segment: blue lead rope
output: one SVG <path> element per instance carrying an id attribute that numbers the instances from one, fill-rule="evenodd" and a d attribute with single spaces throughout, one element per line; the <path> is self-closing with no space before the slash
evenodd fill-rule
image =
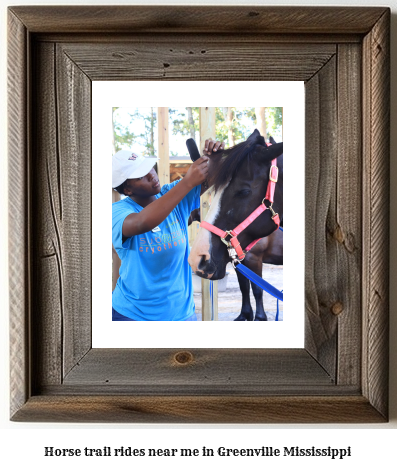
<path id="1" fill-rule="evenodd" d="M 237 270 L 254 283 L 262 289 L 274 297 L 283 302 L 283 293 L 277 289 L 265 280 L 260 277 L 253 272 L 245 266 L 238 262 L 235 267 L 236 271 Z"/>
<path id="2" fill-rule="evenodd" d="M 278 321 L 279 319 L 279 301 L 277 298 L 277 310 L 276 314 L 275 321 Z"/>

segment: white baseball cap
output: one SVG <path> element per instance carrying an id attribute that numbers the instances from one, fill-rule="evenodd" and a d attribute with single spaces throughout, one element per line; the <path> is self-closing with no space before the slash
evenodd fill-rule
<path id="1" fill-rule="evenodd" d="M 159 159 L 154 157 L 149 157 L 139 156 L 131 151 L 129 150 L 121 150 L 112 156 L 112 188 L 116 188 L 128 179 L 143 177 L 149 173 Z"/>

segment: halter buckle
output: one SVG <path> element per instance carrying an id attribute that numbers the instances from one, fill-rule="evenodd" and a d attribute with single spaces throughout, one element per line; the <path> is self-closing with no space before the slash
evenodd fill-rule
<path id="1" fill-rule="evenodd" d="M 278 181 L 278 175 L 279 171 L 277 166 L 275 165 L 271 165 L 269 175 L 269 180 L 275 183 L 279 182 Z M 274 168 L 276 172 L 276 176 L 274 177 L 272 177 L 272 169 Z"/>
<path id="2" fill-rule="evenodd" d="M 232 247 L 231 246 L 230 242 L 225 240 L 225 238 L 221 237 L 220 237 L 222 242 L 228 247 Z M 225 237 L 229 236 L 232 237 L 233 237 L 231 233 L 231 231 L 224 231 L 226 232 L 226 236 Z"/>

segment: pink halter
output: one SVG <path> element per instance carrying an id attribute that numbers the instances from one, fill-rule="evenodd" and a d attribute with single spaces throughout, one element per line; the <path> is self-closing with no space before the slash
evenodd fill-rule
<path id="1" fill-rule="evenodd" d="M 261 214 L 268 209 L 272 212 L 272 218 L 276 225 L 275 230 L 279 229 L 280 223 L 279 215 L 275 213 L 272 207 L 274 200 L 275 187 L 278 180 L 278 175 L 277 158 L 272 160 L 269 177 L 266 195 L 259 207 L 255 210 L 240 224 L 234 229 L 230 231 L 224 231 L 204 221 L 199 225 L 202 227 L 219 236 L 228 248 L 230 257 L 235 260 L 237 256 L 239 261 L 243 260 L 246 254 L 261 238 L 255 240 L 247 246 L 245 250 L 241 249 L 241 245 L 238 239 L 238 235 L 256 219 Z M 271 202 L 270 206 L 266 207 L 264 203 L 265 199 Z M 226 240 L 227 235 L 231 237 L 229 241 Z"/>

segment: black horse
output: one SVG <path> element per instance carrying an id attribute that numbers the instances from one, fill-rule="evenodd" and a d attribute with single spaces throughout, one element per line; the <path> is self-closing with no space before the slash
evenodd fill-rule
<path id="1" fill-rule="evenodd" d="M 263 138 L 256 129 L 247 140 L 210 158 L 210 174 L 209 185 L 213 187 L 215 194 L 205 220 L 223 231 L 229 231 L 235 228 L 260 206 L 265 197 L 273 158 L 277 158 L 278 180 L 276 184 L 273 208 L 274 212 L 278 214 L 282 225 L 283 213 L 283 143 L 275 143 L 268 147 Z M 201 227 L 192 248 L 189 258 L 189 262 L 194 272 L 201 277 L 214 280 L 222 279 L 226 272 L 226 266 L 230 259 L 227 248 L 219 236 Z M 273 214 L 269 209 L 264 212 L 242 231 L 238 238 L 242 248 L 246 247 L 254 240 L 268 236 L 276 230 L 277 226 L 272 218 Z M 264 203 L 269 207 L 270 203 L 265 199 Z"/>
<path id="2" fill-rule="evenodd" d="M 262 274 L 262 264 L 283 265 L 283 233 L 277 230 L 267 237 L 261 239 L 246 255 L 242 263 L 260 277 Z M 242 296 L 242 301 L 241 312 L 235 321 L 267 321 L 267 316 L 263 306 L 263 290 L 254 283 L 250 282 L 244 275 L 237 271 L 237 275 L 239 286 Z M 189 218 L 189 225 L 194 221 L 200 222 L 200 210 L 196 209 L 191 214 Z M 251 304 L 250 294 L 250 287 L 251 285 L 256 305 L 255 317 Z"/>
<path id="3" fill-rule="evenodd" d="M 269 236 L 260 240 L 246 255 L 243 264 L 259 276 L 262 276 L 262 263 L 274 265 L 283 265 L 283 231 L 277 230 Z M 267 316 L 263 306 L 263 290 L 254 283 L 250 282 L 244 275 L 237 271 L 237 275 L 240 289 L 242 294 L 242 305 L 240 314 L 234 321 L 267 321 Z M 256 308 L 255 317 L 250 300 L 250 285 L 251 285 L 256 304 Z"/>

